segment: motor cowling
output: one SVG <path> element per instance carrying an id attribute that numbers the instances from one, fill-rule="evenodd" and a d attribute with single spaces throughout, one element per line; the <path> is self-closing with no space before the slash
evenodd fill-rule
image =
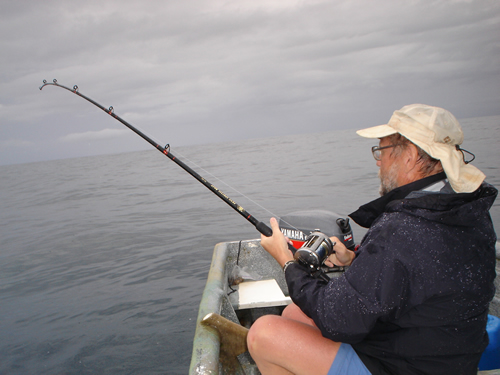
<path id="1" fill-rule="evenodd" d="M 320 232 L 329 237 L 335 236 L 341 240 L 348 249 L 354 250 L 355 246 L 354 239 L 349 219 L 327 210 L 307 210 L 305 211 L 298 211 L 282 216 L 279 221 L 279 225 L 282 233 L 292 241 L 295 248 L 298 249 L 301 247 L 312 232 Z"/>

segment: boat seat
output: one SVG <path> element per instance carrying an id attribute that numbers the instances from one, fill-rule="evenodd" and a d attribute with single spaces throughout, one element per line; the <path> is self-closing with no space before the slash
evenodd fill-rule
<path id="1" fill-rule="evenodd" d="M 245 281 L 233 287 L 237 292 L 230 296 L 231 302 L 235 310 L 266 307 L 281 306 L 286 306 L 292 302 L 290 297 L 285 296 L 275 279 L 267 279 L 269 280 Z"/>

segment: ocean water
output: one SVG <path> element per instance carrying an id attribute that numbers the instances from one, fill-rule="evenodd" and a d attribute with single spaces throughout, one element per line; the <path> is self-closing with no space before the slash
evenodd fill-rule
<path id="1" fill-rule="evenodd" d="M 0 166 L 0 374 L 187 374 L 189 366 L 198 307 L 208 272 L 214 245 L 219 242 L 260 237 L 255 228 L 197 181 L 154 149 L 148 151 L 7 166 Z M 369 148 L 376 142 L 357 137 L 353 130 L 317 134 L 297 135 L 172 149 L 172 153 L 180 158 L 260 220 L 300 210 L 325 209 L 346 215 L 378 195 L 377 169 Z M 499 159 L 500 116 L 461 120 L 466 138 L 463 147 L 477 155 L 474 164 L 486 173 L 488 182 L 500 187 Z M 500 228 L 500 201 L 490 210 L 496 229 Z M 364 231 L 354 225 L 355 240 L 359 241 Z"/>

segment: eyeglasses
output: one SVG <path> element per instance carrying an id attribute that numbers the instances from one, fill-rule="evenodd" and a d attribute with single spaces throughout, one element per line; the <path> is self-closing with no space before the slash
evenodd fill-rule
<path id="1" fill-rule="evenodd" d="M 374 158 L 376 161 L 380 161 L 381 159 L 381 150 L 394 147 L 400 145 L 398 144 L 395 144 L 386 146 L 382 147 L 378 146 L 373 146 L 371 150 Z"/>

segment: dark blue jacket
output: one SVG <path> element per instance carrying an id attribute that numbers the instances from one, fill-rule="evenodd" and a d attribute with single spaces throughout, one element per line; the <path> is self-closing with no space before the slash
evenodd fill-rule
<path id="1" fill-rule="evenodd" d="M 495 234 L 489 211 L 497 195 L 497 189 L 485 183 L 475 192 L 466 194 L 412 194 L 408 195 L 436 180 L 436 175 L 401 188 L 367 205 L 349 216 L 371 226 L 361 243 L 356 259 L 342 277 L 331 279 L 328 283 L 310 276 L 307 270 L 297 263 L 287 267 L 286 278 L 292 300 L 316 323 L 324 336 L 335 341 L 351 344 L 372 374 L 476 374 L 479 359 L 488 342 L 486 331 L 488 305 L 494 295 L 495 261 Z"/>

